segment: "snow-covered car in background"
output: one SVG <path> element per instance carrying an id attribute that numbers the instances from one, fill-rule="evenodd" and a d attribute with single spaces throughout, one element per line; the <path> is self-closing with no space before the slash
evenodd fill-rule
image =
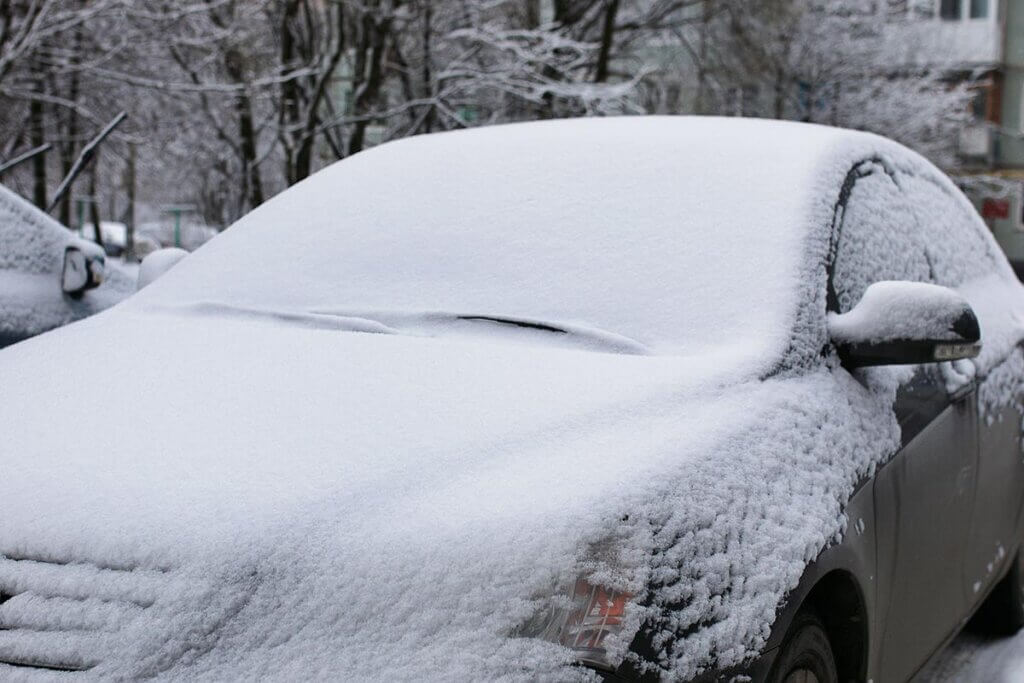
<path id="1" fill-rule="evenodd" d="M 81 678 L 436 680 L 564 680 L 749 676 L 755 680 L 904 681 L 985 601 L 988 624 L 1011 631 L 1022 623 L 1021 535 L 1024 290 L 969 203 L 945 176 L 916 154 L 877 136 L 816 126 L 755 121 L 656 117 L 537 123 L 425 136 L 383 145 L 324 170 L 256 210 L 117 308 L 0 353 L 0 658 L 3 676 L 32 677 L 38 668 L 82 670 Z M 101 411 L 122 423 L 117 442 L 83 440 Z"/>
<path id="2" fill-rule="evenodd" d="M 0 185 L 0 348 L 92 314 L 113 305 L 134 291 L 133 278 L 105 261 L 103 250 L 94 243 L 74 237 L 71 232 L 16 194 Z"/>

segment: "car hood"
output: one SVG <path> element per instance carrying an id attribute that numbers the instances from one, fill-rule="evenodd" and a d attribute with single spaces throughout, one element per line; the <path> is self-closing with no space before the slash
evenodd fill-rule
<path id="1" fill-rule="evenodd" d="M 0 633 L 0 657 L 89 667 L 93 673 L 221 678 L 235 675 L 406 678 L 427 675 L 479 678 L 583 675 L 562 647 L 509 636 L 561 582 L 592 569 L 599 548 L 611 578 L 641 596 L 660 567 L 650 558 L 684 522 L 707 530 L 719 516 L 724 539 L 745 525 L 770 530 L 734 553 L 804 530 L 769 552 L 802 556 L 840 530 L 844 491 L 870 462 L 863 454 L 837 469 L 805 452 L 788 464 L 768 460 L 773 434 L 801 432 L 801 425 L 828 422 L 812 401 L 834 408 L 835 380 L 827 370 L 801 378 L 760 381 L 765 361 L 731 347 L 689 358 L 610 354 L 441 337 L 413 337 L 332 329 L 295 319 L 211 315 L 196 310 L 112 311 L 8 349 L 0 355 L 2 487 L 0 502 L 0 590 L 11 596 L 30 627 Z M 810 462 L 821 509 L 779 512 L 770 496 L 792 497 L 791 483 L 771 493 L 772 476 L 784 481 Z M 751 599 L 775 601 L 794 580 L 791 570 L 764 582 Z M 847 396 L 832 422 L 848 426 L 875 403 L 868 394 L 856 410 Z M 764 429 L 772 414 L 796 415 L 787 429 Z M 726 548 L 698 543 L 687 552 L 721 557 Z M 894 427 L 882 420 L 870 436 L 883 445 Z M 747 641 L 763 642 L 765 623 L 751 623 Z M 59 600 L 76 600 L 72 618 Z M 701 560 L 694 570 L 710 581 Z"/>

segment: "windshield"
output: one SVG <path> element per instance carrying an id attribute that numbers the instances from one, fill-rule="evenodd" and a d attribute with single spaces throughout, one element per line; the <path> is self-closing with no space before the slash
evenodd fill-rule
<path id="1" fill-rule="evenodd" d="M 250 214 L 155 284 L 149 297 L 172 301 L 208 301 L 298 311 L 423 313 L 520 319 L 558 327 L 575 326 L 619 335 L 657 353 L 689 353 L 730 344 L 784 346 L 796 307 L 807 198 L 792 188 L 809 187 L 813 165 L 790 150 L 808 146 L 807 132 L 783 127 L 766 142 L 764 124 L 729 123 L 730 145 L 724 147 L 714 133 L 722 121 L 664 118 L 571 121 L 508 126 L 413 138 L 385 145 L 329 167 Z M 747 156 L 757 146 L 756 160 Z"/>

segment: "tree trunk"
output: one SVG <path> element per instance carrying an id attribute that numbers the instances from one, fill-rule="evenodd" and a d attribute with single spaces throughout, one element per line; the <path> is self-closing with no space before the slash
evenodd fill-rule
<path id="1" fill-rule="evenodd" d="M 600 83 L 606 82 L 609 74 L 609 66 L 615 31 L 615 23 L 619 5 L 619 0 L 607 0 L 605 11 L 599 52 L 594 81 Z"/>
<path id="2" fill-rule="evenodd" d="M 390 18 L 384 18 L 377 22 L 372 14 L 368 13 L 363 17 L 363 47 L 368 49 L 368 54 L 362 61 L 365 65 L 365 79 L 358 90 L 355 100 L 355 114 L 360 115 L 369 114 L 372 104 L 376 103 L 383 79 L 382 63 L 385 50 L 385 39 L 390 27 Z M 371 121 L 364 116 L 355 125 L 349 143 L 348 154 L 354 154 L 362 150 L 365 144 L 365 132 Z"/>
<path id="3" fill-rule="evenodd" d="M 130 144 L 128 157 L 125 170 L 125 192 L 127 199 L 127 206 L 125 214 L 125 220 L 126 230 L 124 259 L 129 262 L 134 262 L 135 258 L 135 207 L 136 185 L 136 144 Z"/>
<path id="4" fill-rule="evenodd" d="M 697 81 L 696 114 L 706 114 L 708 110 L 707 101 L 707 72 L 708 50 L 708 35 L 710 24 L 709 0 L 702 0 L 701 7 L 701 17 L 698 52 L 699 56 L 697 67 Z"/>
<path id="5" fill-rule="evenodd" d="M 99 164 L 99 158 L 94 160 L 90 176 L 90 183 L 89 188 L 90 198 L 89 202 L 90 208 L 90 218 L 94 230 L 95 242 L 102 247 L 104 246 L 101 225 L 97 187 L 97 180 Z"/>
<path id="6" fill-rule="evenodd" d="M 255 208 L 263 203 L 264 199 L 261 179 L 257 156 L 257 143 L 250 98 L 247 93 L 238 96 L 237 105 L 242 158 L 249 208 Z"/>
<path id="7" fill-rule="evenodd" d="M 429 98 L 433 98 L 435 94 L 434 89 L 431 58 L 432 54 L 432 0 L 426 0 L 423 4 L 422 68 L 422 80 Z M 429 134 L 433 130 L 435 118 L 435 110 L 434 105 L 430 104 L 423 120 L 423 131 Z"/>
<path id="8" fill-rule="evenodd" d="M 74 162 L 78 141 L 78 111 L 72 107 L 66 114 L 66 129 L 63 135 L 64 139 L 59 146 L 59 150 L 62 172 L 62 177 L 66 177 L 70 172 Z M 74 48 L 71 53 L 70 60 L 72 66 L 70 77 L 68 100 L 77 104 L 79 97 L 79 72 L 77 67 L 81 46 L 81 30 L 75 29 L 73 39 Z M 71 226 L 72 196 L 71 187 L 60 200 L 59 220 L 66 226 Z"/>
<path id="9" fill-rule="evenodd" d="M 263 190 L 258 161 L 258 145 L 250 94 L 246 89 L 236 96 L 235 107 L 238 118 L 239 134 L 239 153 L 243 172 L 242 189 L 250 210 L 262 204 L 264 200 Z M 234 49 L 230 49 L 225 53 L 224 62 L 226 70 L 232 81 L 240 85 L 245 85 L 244 58 L 241 53 Z"/>
<path id="10" fill-rule="evenodd" d="M 285 147 L 284 154 L 286 182 L 291 185 L 299 181 L 297 167 L 300 164 L 295 147 L 295 129 L 300 123 L 298 82 L 293 77 L 281 83 L 281 99 L 279 120 L 282 130 L 281 138 Z M 302 0 L 289 0 L 285 5 L 280 26 L 281 44 L 280 60 L 282 75 L 294 68 L 296 59 L 296 38 L 294 32 L 298 30 L 296 25 Z"/>
<path id="11" fill-rule="evenodd" d="M 45 211 L 48 205 L 47 198 L 47 186 L 46 157 L 43 153 L 33 158 L 33 201 L 41 210 Z M 44 104 L 40 101 L 35 99 L 30 102 L 30 123 L 32 146 L 37 147 L 45 144 L 44 115 Z M 38 81 L 38 86 L 40 93 L 43 88 L 42 81 Z"/>
<path id="12" fill-rule="evenodd" d="M 774 118 L 780 120 L 784 118 L 784 103 L 785 93 L 784 94 L 785 81 L 782 67 L 777 67 L 775 72 L 774 95 Z"/>

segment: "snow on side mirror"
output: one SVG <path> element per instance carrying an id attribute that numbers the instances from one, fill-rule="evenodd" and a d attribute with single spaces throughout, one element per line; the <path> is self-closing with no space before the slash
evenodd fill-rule
<path id="1" fill-rule="evenodd" d="M 137 292 L 161 276 L 186 256 L 188 252 L 179 248 L 167 248 L 154 251 L 145 257 L 140 265 L 137 282 Z"/>
<path id="2" fill-rule="evenodd" d="M 883 281 L 870 285 L 857 305 L 845 314 L 828 313 L 828 331 L 846 367 L 928 363 L 973 358 L 980 352 L 980 329 L 977 318 L 968 302 L 953 290 L 937 285 L 917 282 Z"/>
<path id="3" fill-rule="evenodd" d="M 80 298 L 87 290 L 97 287 L 103 282 L 105 269 L 105 255 L 102 249 L 98 245 L 82 240 L 75 240 L 65 247 L 61 279 L 62 291 L 73 298 Z"/>

